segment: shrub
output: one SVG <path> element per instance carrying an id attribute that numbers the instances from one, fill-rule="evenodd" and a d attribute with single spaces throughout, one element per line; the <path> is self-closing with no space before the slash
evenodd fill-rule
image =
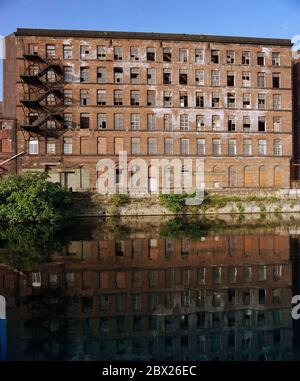
<path id="1" fill-rule="evenodd" d="M 182 194 L 160 194 L 159 197 L 160 203 L 164 206 L 170 211 L 176 213 L 178 213 L 183 211 L 185 207 L 185 203 L 186 195 Z"/>
<path id="2" fill-rule="evenodd" d="M 115 207 L 119 207 L 124 205 L 128 203 L 129 201 L 129 197 L 127 195 L 118 193 L 112 196 L 110 200 L 112 205 Z"/>

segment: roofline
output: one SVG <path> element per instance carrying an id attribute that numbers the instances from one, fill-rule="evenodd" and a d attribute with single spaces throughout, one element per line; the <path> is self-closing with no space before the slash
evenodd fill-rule
<path id="1" fill-rule="evenodd" d="M 222 36 L 195 34 L 185 34 L 163 33 L 137 32 L 107 31 L 79 30 L 46 29 L 17 28 L 17 32 L 14 32 L 15 36 L 29 36 L 52 37 L 74 37 L 97 38 L 126 39 L 156 40 L 175 41 L 207 42 L 224 43 L 236 43 L 241 44 L 262 45 L 285 46 L 292 46 L 291 40 L 287 39 L 262 38 L 252 37 Z"/>

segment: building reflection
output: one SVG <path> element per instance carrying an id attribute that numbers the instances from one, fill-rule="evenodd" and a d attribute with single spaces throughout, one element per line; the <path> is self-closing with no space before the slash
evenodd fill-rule
<path id="1" fill-rule="evenodd" d="M 66 360 L 154 360 L 289 360 L 294 358 L 291 312 L 292 282 L 291 239 L 288 234 L 268 233 L 254 234 L 209 234 L 193 241 L 187 238 L 169 238 L 141 233 L 119 240 L 108 237 L 104 239 L 84 241 L 71 241 L 48 263 L 36 266 L 19 272 L 6 266 L 0 266 L 0 293 L 7 297 L 8 331 L 8 359 L 33 360 L 61 359 Z"/>

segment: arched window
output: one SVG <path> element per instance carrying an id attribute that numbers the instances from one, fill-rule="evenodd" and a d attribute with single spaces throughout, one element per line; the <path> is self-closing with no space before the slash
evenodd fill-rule
<path id="1" fill-rule="evenodd" d="M 274 187 L 279 188 L 281 187 L 282 179 L 282 170 L 281 166 L 275 166 L 274 169 L 274 174 L 273 183 Z"/>
<path id="2" fill-rule="evenodd" d="M 236 168 L 234 166 L 230 166 L 229 169 L 229 187 L 236 187 L 237 185 L 237 179 Z"/>
<path id="3" fill-rule="evenodd" d="M 251 166 L 245 166 L 244 169 L 244 186 L 247 187 L 252 187 L 253 185 L 253 176 Z"/>
<path id="4" fill-rule="evenodd" d="M 260 166 L 259 171 L 259 187 L 263 188 L 267 186 L 267 173 L 266 166 L 262 165 L 264 166 Z"/>

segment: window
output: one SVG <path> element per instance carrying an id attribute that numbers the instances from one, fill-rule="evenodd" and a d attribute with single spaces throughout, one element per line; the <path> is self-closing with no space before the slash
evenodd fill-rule
<path id="1" fill-rule="evenodd" d="M 172 60 L 172 49 L 167 47 L 163 48 L 163 61 L 166 62 L 171 62 Z"/>
<path id="2" fill-rule="evenodd" d="M 267 154 L 267 144 L 266 140 L 259 140 L 258 145 L 258 147 L 259 155 L 263 156 Z"/>
<path id="3" fill-rule="evenodd" d="M 273 118 L 273 128 L 274 132 L 280 132 L 281 130 L 281 117 L 277 117 L 277 116 Z"/>
<path id="4" fill-rule="evenodd" d="M 266 118 L 263 116 L 259 116 L 258 119 L 258 131 L 261 132 L 265 132 L 266 130 Z"/>
<path id="5" fill-rule="evenodd" d="M 132 84 L 139 84 L 140 82 L 140 73 L 139 68 L 131 68 L 130 71 L 130 80 Z"/>
<path id="6" fill-rule="evenodd" d="M 226 60 L 227 64 L 235 64 L 235 52 L 231 50 L 227 50 L 227 54 L 226 58 L 227 56 Z"/>
<path id="7" fill-rule="evenodd" d="M 183 69 L 180 69 L 179 74 L 179 84 L 186 85 L 187 85 L 188 80 L 187 77 L 188 73 L 187 75 L 187 70 Z"/>
<path id="8" fill-rule="evenodd" d="M 114 47 L 114 60 L 122 60 L 123 58 L 123 51 L 122 47 Z"/>
<path id="9" fill-rule="evenodd" d="M 228 72 L 227 73 L 227 86 L 235 86 L 235 73 L 230 71 Z"/>
<path id="10" fill-rule="evenodd" d="M 198 63 L 203 64 L 204 62 L 204 50 L 202 49 L 195 49 L 195 63 Z"/>
<path id="11" fill-rule="evenodd" d="M 272 84 L 273 88 L 280 88 L 280 73 L 273 73 L 272 76 Z"/>
<path id="12" fill-rule="evenodd" d="M 202 70 L 196 70 L 195 73 L 195 82 L 196 86 L 203 86 L 204 84 L 204 71 Z"/>
<path id="13" fill-rule="evenodd" d="M 228 144 L 228 155 L 231 156 L 235 156 L 237 153 L 236 140 L 234 139 L 229 139 Z"/>
<path id="14" fill-rule="evenodd" d="M 64 105 L 72 105 L 72 90 L 70 89 L 65 89 L 63 90 L 64 100 Z"/>
<path id="15" fill-rule="evenodd" d="M 263 110 L 261 109 L 266 109 L 266 94 L 258 94 L 258 109 Z"/>
<path id="16" fill-rule="evenodd" d="M 134 130 L 139 130 L 140 128 L 140 115 L 138 114 L 131 114 L 131 129 Z"/>
<path id="17" fill-rule="evenodd" d="M 164 114 L 164 130 L 169 131 L 173 130 L 172 129 L 172 116 L 169 114 Z"/>
<path id="18" fill-rule="evenodd" d="M 139 52 L 139 48 L 137 47 L 131 47 L 130 50 L 130 59 L 133 61 L 139 61 L 140 54 Z"/>
<path id="19" fill-rule="evenodd" d="M 69 66 L 65 66 L 63 67 L 64 75 L 63 73 L 64 78 L 64 82 L 73 82 L 73 67 Z"/>
<path id="20" fill-rule="evenodd" d="M 206 155 L 205 154 L 205 139 L 197 139 L 197 155 L 202 156 Z"/>
<path id="21" fill-rule="evenodd" d="M 155 61 L 155 48 L 149 48 L 151 47 L 147 48 L 147 52 L 146 55 L 147 61 Z"/>
<path id="22" fill-rule="evenodd" d="M 273 53 L 272 54 L 272 65 L 275 66 L 280 66 L 280 53 L 276 52 L 275 52 Z"/>
<path id="23" fill-rule="evenodd" d="M 204 108 L 204 94 L 201 92 L 196 92 L 196 107 L 200 108 Z"/>
<path id="24" fill-rule="evenodd" d="M 205 127 L 204 119 L 204 115 L 196 115 L 196 127 L 197 131 L 203 131 Z"/>
<path id="25" fill-rule="evenodd" d="M 80 82 L 88 82 L 89 80 L 89 68 L 87 67 L 81 67 L 80 70 Z"/>
<path id="26" fill-rule="evenodd" d="M 152 155 L 157 154 L 157 139 L 153 138 L 149 138 L 148 141 L 148 154 Z"/>
<path id="27" fill-rule="evenodd" d="M 140 154 L 140 138 L 132 138 L 131 141 L 131 151 L 133 155 L 138 154 Z"/>
<path id="28" fill-rule="evenodd" d="M 35 44 L 28 44 L 28 54 L 30 54 L 34 55 L 38 54 L 38 46 Z"/>
<path id="29" fill-rule="evenodd" d="M 212 143 L 213 156 L 217 156 L 221 155 L 221 143 L 220 139 L 214 139 L 213 138 Z"/>
<path id="30" fill-rule="evenodd" d="M 49 154 L 55 154 L 56 149 L 55 140 L 53 139 L 47 138 L 46 153 Z"/>
<path id="31" fill-rule="evenodd" d="M 245 87 L 250 87 L 250 72 L 243 72 L 242 75 L 242 86 Z"/>
<path id="32" fill-rule="evenodd" d="M 219 86 L 220 84 L 220 72 L 217 70 L 212 70 L 211 73 L 211 85 L 214 86 Z"/>
<path id="33" fill-rule="evenodd" d="M 220 94 L 218 93 L 214 93 L 216 92 L 212 93 L 212 108 L 219 108 L 220 106 Z"/>
<path id="34" fill-rule="evenodd" d="M 265 54 L 264 52 L 260 52 L 258 53 L 257 54 L 257 65 L 264 66 L 265 64 Z"/>
<path id="35" fill-rule="evenodd" d="M 156 95 L 155 90 L 148 90 L 147 93 L 147 106 L 155 106 L 156 101 L 155 103 Z"/>
<path id="36" fill-rule="evenodd" d="M 118 68 L 114 68 L 114 82 L 117 83 L 122 83 L 123 81 L 123 68 L 120 68 L 116 67 Z"/>
<path id="37" fill-rule="evenodd" d="M 221 129 L 220 116 L 218 115 L 213 115 L 212 118 L 212 130 L 215 131 L 219 131 Z"/>
<path id="38" fill-rule="evenodd" d="M 188 96 L 186 91 L 183 92 L 182 90 L 179 94 L 180 100 L 180 107 L 187 107 L 188 105 Z"/>
<path id="39" fill-rule="evenodd" d="M 280 140 L 277 139 L 273 141 L 273 155 L 276 156 L 281 156 L 282 154 L 282 144 Z"/>
<path id="40" fill-rule="evenodd" d="M 97 114 L 97 128 L 100 129 L 106 129 L 107 127 L 107 119 L 106 114 L 104 114 L 100 113 L 102 114 Z"/>
<path id="41" fill-rule="evenodd" d="M 72 59 L 73 57 L 73 50 L 71 45 L 63 45 L 63 58 L 66 59 Z"/>
<path id="42" fill-rule="evenodd" d="M 266 77 L 264 72 L 260 72 L 259 74 L 258 72 L 257 83 L 258 88 L 265 88 L 266 86 Z"/>
<path id="43" fill-rule="evenodd" d="M 72 128 L 73 126 L 73 117 L 71 113 L 64 113 L 64 123 L 67 128 Z"/>
<path id="44" fill-rule="evenodd" d="M 166 155 L 172 155 L 173 153 L 173 139 L 171 139 L 167 138 L 166 140 L 165 138 L 164 145 L 164 150 Z"/>
<path id="45" fill-rule="evenodd" d="M 267 267 L 265 266 L 259 266 L 258 269 L 258 280 L 261 281 L 266 281 L 267 279 Z"/>
<path id="46" fill-rule="evenodd" d="M 227 96 L 227 104 L 228 108 L 235 108 L 236 105 L 235 100 L 235 94 L 233 93 L 228 93 Z"/>
<path id="47" fill-rule="evenodd" d="M 163 99 L 164 103 L 164 106 L 172 106 L 172 93 L 169 91 L 164 91 Z"/>
<path id="48" fill-rule="evenodd" d="M 281 108 L 281 95 L 277 94 L 274 94 L 273 97 L 273 109 L 276 110 L 280 110 Z"/>
<path id="49" fill-rule="evenodd" d="M 63 141 L 63 148 L 64 154 L 72 154 L 72 138 L 64 138 Z"/>
<path id="50" fill-rule="evenodd" d="M 187 139 L 181 139 L 180 141 L 181 155 L 188 155 L 189 153 L 189 140 Z"/>
<path id="51" fill-rule="evenodd" d="M 211 63 L 218 64 L 220 60 L 220 54 L 219 50 L 212 50 L 211 53 Z"/>
<path id="52" fill-rule="evenodd" d="M 97 106 L 102 106 L 106 105 L 106 90 L 97 90 Z"/>
<path id="53" fill-rule="evenodd" d="M 251 95 L 249 94 L 245 94 L 244 92 L 243 97 L 243 107 L 244 109 L 248 109 L 251 108 Z"/>
<path id="54" fill-rule="evenodd" d="M 250 117 L 251 116 L 245 115 L 247 116 L 243 116 L 243 131 L 250 131 L 251 126 Z"/>
<path id="55" fill-rule="evenodd" d="M 132 90 L 131 93 L 131 106 L 139 106 L 139 98 L 140 100 L 139 91 L 137 90 Z"/>
<path id="56" fill-rule="evenodd" d="M 235 131 L 236 129 L 236 120 L 235 116 L 229 116 L 228 119 L 228 131 Z"/>
<path id="57" fill-rule="evenodd" d="M 245 156 L 251 156 L 252 154 L 252 141 L 249 139 L 244 139 L 243 142 L 243 152 Z"/>
<path id="58" fill-rule="evenodd" d="M 80 129 L 88 129 L 89 127 L 89 114 L 87 113 L 81 113 L 80 116 Z"/>
<path id="59" fill-rule="evenodd" d="M 122 130 L 123 128 L 123 114 L 117 113 L 115 114 L 114 115 L 114 129 L 117 130 Z"/>
<path id="60" fill-rule="evenodd" d="M 89 90 L 85 90 L 81 89 L 80 92 L 80 105 L 83 106 L 88 106 L 90 103 Z"/>
<path id="61" fill-rule="evenodd" d="M 97 83 L 105 83 L 106 81 L 106 68 L 100 67 L 98 67 L 97 70 Z"/>
<path id="62" fill-rule="evenodd" d="M 56 53 L 55 45 L 53 45 L 47 44 L 46 47 L 46 56 L 47 58 L 51 58 L 55 57 Z"/>
<path id="63" fill-rule="evenodd" d="M 29 151 L 28 153 L 32 155 L 35 155 L 39 153 L 39 144 L 38 139 L 34 138 L 30 138 L 29 141 L 28 151 Z"/>
<path id="64" fill-rule="evenodd" d="M 81 45 L 80 48 L 80 59 L 88 59 L 89 57 L 89 46 L 87 45 Z"/>
<path id="65" fill-rule="evenodd" d="M 188 115 L 186 114 L 181 114 L 180 117 L 180 130 L 182 130 L 187 131 L 189 128 L 189 124 Z"/>
<path id="66" fill-rule="evenodd" d="M 54 94 L 52 93 L 51 93 L 47 95 L 46 98 L 46 104 L 50 106 L 55 106 L 56 104 L 56 99 Z"/>
<path id="67" fill-rule="evenodd" d="M 242 54 L 242 64 L 245 65 L 250 65 L 250 52 L 248 51 L 243 51 Z"/>
<path id="68" fill-rule="evenodd" d="M 163 69 L 163 84 L 171 84 L 171 69 Z"/>
<path id="69" fill-rule="evenodd" d="M 154 69 L 147 69 L 147 83 L 150 84 L 155 84 L 156 82 L 156 70 Z"/>
<path id="70" fill-rule="evenodd" d="M 184 63 L 188 61 L 188 50 L 186 49 L 179 49 L 179 58 L 180 62 Z"/>
<path id="71" fill-rule="evenodd" d="M 114 90 L 114 105 L 117 106 L 122 106 L 123 104 L 123 91 L 121 90 Z"/>
<path id="72" fill-rule="evenodd" d="M 97 59 L 100 60 L 105 60 L 106 58 L 106 47 L 104 46 L 97 46 Z"/>
<path id="73" fill-rule="evenodd" d="M 156 121 L 155 114 L 148 114 L 147 117 L 147 124 L 148 130 L 156 130 Z"/>

